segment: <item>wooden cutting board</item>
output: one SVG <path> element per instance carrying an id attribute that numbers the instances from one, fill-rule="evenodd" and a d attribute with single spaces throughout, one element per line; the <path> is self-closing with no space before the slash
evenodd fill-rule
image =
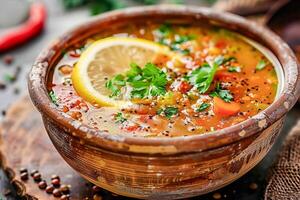
<path id="1" fill-rule="evenodd" d="M 71 199 L 101 199 L 100 196 L 106 199 L 120 198 L 121 197 L 114 196 L 108 192 L 102 191 L 95 195 L 92 190 L 92 184 L 88 183 L 82 178 L 72 169 L 68 166 L 55 149 L 47 135 L 40 116 L 31 103 L 30 99 L 26 96 L 15 103 L 13 105 L 7 112 L 5 119 L 0 127 L 1 133 L 1 143 L 0 147 L 1 151 L 1 163 L 9 178 L 16 189 L 18 194 L 26 199 L 42 199 L 56 200 L 61 198 L 56 198 L 52 195 L 47 193 L 43 190 L 39 189 L 38 185 L 30 175 L 30 171 L 35 169 L 39 171 L 42 177 L 42 180 L 46 181 L 48 185 L 51 185 L 51 176 L 55 174 L 59 176 L 61 180 L 61 184 L 70 185 L 71 187 Z M 20 177 L 20 168 L 24 168 L 28 169 L 29 175 L 29 179 L 26 181 L 22 181 Z"/>

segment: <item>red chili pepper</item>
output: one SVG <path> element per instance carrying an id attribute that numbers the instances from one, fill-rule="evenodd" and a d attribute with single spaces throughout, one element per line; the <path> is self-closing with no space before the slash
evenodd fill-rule
<path id="1" fill-rule="evenodd" d="M 6 31 L 2 34 L 0 34 L 0 52 L 4 52 L 5 51 L 23 43 L 40 33 L 44 26 L 46 18 L 46 9 L 44 5 L 44 4 L 36 2 L 37 3 L 33 3 L 30 7 L 29 16 L 28 20 L 23 24 L 13 28 Z"/>

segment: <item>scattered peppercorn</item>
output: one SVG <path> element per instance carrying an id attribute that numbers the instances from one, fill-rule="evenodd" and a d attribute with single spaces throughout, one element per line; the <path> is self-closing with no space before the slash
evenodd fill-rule
<path id="1" fill-rule="evenodd" d="M 25 181 L 28 180 L 28 173 L 27 172 L 23 172 L 23 174 L 22 172 L 20 176 L 21 180 Z"/>
<path id="2" fill-rule="evenodd" d="M 33 178 L 34 174 L 38 173 L 38 170 L 35 169 L 31 171 L 31 172 L 30 174 Z"/>
<path id="3" fill-rule="evenodd" d="M 47 186 L 47 184 L 45 180 L 42 180 L 44 181 L 40 181 L 38 184 L 38 187 L 41 189 L 45 189 Z"/>
<path id="4" fill-rule="evenodd" d="M 46 187 L 46 191 L 48 194 L 52 194 L 54 190 L 54 187 L 51 185 L 50 185 Z"/>
<path id="5" fill-rule="evenodd" d="M 249 188 L 252 190 L 256 190 L 258 187 L 259 186 L 255 183 L 250 183 Z"/>
<path id="6" fill-rule="evenodd" d="M 217 192 L 213 194 L 213 198 L 218 200 L 219 199 L 223 198 L 221 197 L 223 196 L 219 193 Z"/>
<path id="7" fill-rule="evenodd" d="M 35 173 L 33 176 L 34 181 L 38 182 L 41 181 L 41 174 L 39 173 Z"/>
<path id="8" fill-rule="evenodd" d="M 61 191 L 59 190 L 61 189 L 56 189 L 58 188 L 54 189 L 52 193 L 54 197 L 61 197 L 62 195 Z"/>
<path id="9" fill-rule="evenodd" d="M 68 185 L 61 185 L 60 189 L 63 194 L 69 194 L 70 192 L 70 186 Z"/>
<path id="10" fill-rule="evenodd" d="M 60 180 L 56 178 L 51 180 L 51 184 L 55 187 L 59 187 L 60 185 Z"/>
<path id="11" fill-rule="evenodd" d="M 70 195 L 66 194 L 68 195 L 62 195 L 60 199 L 63 200 L 69 200 L 70 199 Z"/>
<path id="12" fill-rule="evenodd" d="M 51 180 L 56 179 L 60 180 L 60 177 L 57 175 L 55 174 L 51 176 Z"/>
<path id="13" fill-rule="evenodd" d="M 25 168 L 20 168 L 19 172 L 20 170 L 20 173 L 26 173 L 24 172 L 28 173 L 28 170 Z"/>
<path id="14" fill-rule="evenodd" d="M 5 55 L 3 58 L 3 62 L 8 65 L 12 64 L 14 60 L 14 57 L 11 55 Z"/>
<path id="15" fill-rule="evenodd" d="M 99 193 L 101 190 L 101 188 L 95 185 L 92 187 L 93 194 L 94 193 Z"/>

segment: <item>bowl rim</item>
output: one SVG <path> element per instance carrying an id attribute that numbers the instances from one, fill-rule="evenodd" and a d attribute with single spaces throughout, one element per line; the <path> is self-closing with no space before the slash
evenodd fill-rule
<path id="1" fill-rule="evenodd" d="M 164 5 L 158 5 L 154 6 L 146 6 L 126 8 L 102 14 L 64 34 L 57 40 L 52 43 L 44 50 L 40 54 L 33 65 L 28 77 L 28 88 L 30 96 L 34 104 L 42 115 L 44 120 L 49 120 L 60 127 L 68 134 L 78 139 L 86 145 L 118 152 L 150 154 L 173 154 L 197 152 L 201 152 L 228 145 L 248 137 L 253 136 L 258 134 L 276 122 L 281 120 L 296 102 L 300 94 L 300 82 L 299 75 L 300 67 L 294 54 L 287 44 L 271 31 L 263 26 L 233 14 L 211 10 L 213 9 L 194 6 Z M 130 136 L 130 135 L 113 134 L 95 129 L 87 125 L 81 123 L 58 111 L 50 100 L 46 86 L 46 80 L 48 69 L 52 62 L 59 57 L 57 51 L 74 37 L 79 37 L 78 32 L 86 30 L 89 27 L 96 24 L 138 16 L 148 17 L 154 15 L 176 17 L 180 16 L 191 17 L 196 20 L 203 19 L 229 29 L 235 30 L 242 35 L 252 38 L 267 47 L 276 57 L 282 66 L 284 74 L 284 83 L 282 93 L 267 109 L 248 119 L 238 124 L 219 130 L 200 135 L 182 136 L 170 138 L 147 138 Z M 51 135 L 51 130 L 47 132 Z"/>

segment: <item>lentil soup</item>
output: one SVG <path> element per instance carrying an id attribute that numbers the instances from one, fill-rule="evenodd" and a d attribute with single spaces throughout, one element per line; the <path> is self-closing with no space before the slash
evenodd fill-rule
<path id="1" fill-rule="evenodd" d="M 113 134 L 130 134 L 134 136 L 149 137 L 170 137 L 203 134 L 228 127 L 243 121 L 255 115 L 269 106 L 274 100 L 279 89 L 277 73 L 271 61 L 267 59 L 265 55 L 252 45 L 244 38 L 230 31 L 212 26 L 202 25 L 159 24 L 152 22 L 147 22 L 142 24 L 138 23 L 106 32 L 90 38 L 83 43 L 65 51 L 61 60 L 50 74 L 48 82 L 49 95 L 52 101 L 61 112 L 96 129 L 103 130 Z M 123 40 L 126 41 L 140 43 L 152 49 L 159 48 L 168 50 L 160 51 L 148 60 L 142 62 L 137 59 L 124 61 L 124 66 L 115 66 L 113 61 L 108 71 L 103 71 L 98 74 L 92 68 L 102 67 L 95 62 L 87 68 L 92 69 L 88 75 L 100 95 L 94 97 L 92 93 L 82 93 L 82 87 L 77 86 L 81 80 L 81 74 L 74 75 L 75 68 L 79 68 L 78 63 L 83 64 L 80 60 L 87 56 L 90 48 L 96 48 L 95 43 L 101 44 L 118 40 L 124 41 L 118 38 L 139 38 L 143 40 Z M 103 100 L 97 100 L 98 96 L 115 103 L 110 104 Z M 124 56 L 116 53 L 112 59 Z M 106 60 L 111 58 L 104 53 Z M 135 52 L 139 55 L 136 47 Z"/>

